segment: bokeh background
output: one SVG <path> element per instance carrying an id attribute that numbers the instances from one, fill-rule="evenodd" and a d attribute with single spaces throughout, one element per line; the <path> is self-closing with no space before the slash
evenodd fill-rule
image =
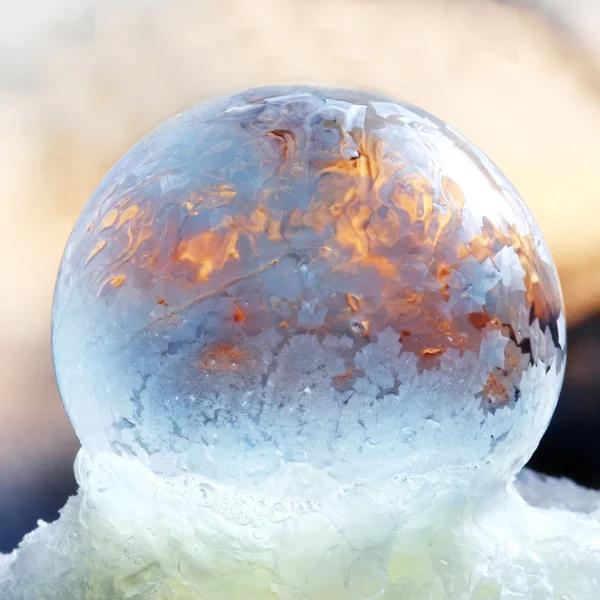
<path id="1" fill-rule="evenodd" d="M 51 520 L 75 488 L 72 466 L 78 444 L 63 410 L 54 382 L 49 338 L 52 291 L 62 251 L 78 213 L 106 171 L 138 138 L 170 115 L 209 96 L 246 85 L 303 80 L 373 88 L 421 106 L 452 124 L 480 146 L 507 174 L 532 209 L 552 249 L 563 282 L 569 327 L 569 355 L 566 382 L 556 415 L 531 465 L 542 472 L 567 476 L 592 488 L 600 486 L 600 268 L 600 0 L 539 0 L 508 2 L 485 0 L 73 0 L 1 0 L 0 39 L 0 552 L 12 549 L 39 518 Z"/>

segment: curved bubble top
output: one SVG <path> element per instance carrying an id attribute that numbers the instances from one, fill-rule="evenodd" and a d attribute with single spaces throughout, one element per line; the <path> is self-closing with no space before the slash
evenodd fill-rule
<path id="1" fill-rule="evenodd" d="M 84 210 L 70 238 L 61 267 L 54 305 L 53 341 L 56 370 L 62 397 L 77 433 L 90 454 L 104 450 L 136 456 L 160 474 L 197 473 L 223 483 L 251 484 L 293 469 L 309 470 L 332 482 L 350 484 L 387 479 L 449 466 L 490 464 L 506 475 L 522 465 L 538 442 L 554 409 L 564 372 L 565 332 L 560 286 L 547 247 L 524 203 L 499 170 L 475 147 L 446 124 L 414 107 L 362 91 L 295 86 L 251 89 L 203 103 L 170 119 L 137 144 L 107 175 Z"/>

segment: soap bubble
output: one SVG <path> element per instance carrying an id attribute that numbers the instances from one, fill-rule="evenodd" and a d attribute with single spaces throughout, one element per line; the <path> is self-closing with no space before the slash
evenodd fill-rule
<path id="1" fill-rule="evenodd" d="M 291 465 L 311 476 L 297 479 L 358 485 L 448 468 L 490 466 L 505 475 L 518 469 L 533 451 L 554 410 L 565 366 L 564 314 L 558 277 L 542 235 L 516 191 L 485 155 L 448 125 L 415 107 L 362 91 L 295 86 L 251 89 L 205 102 L 170 119 L 143 139 L 113 167 L 91 198 L 74 228 L 61 265 L 53 311 L 53 351 L 60 392 L 74 427 L 91 458 L 105 451 L 139 459 L 160 475 L 197 474 L 221 483 L 250 486 L 285 475 Z"/>

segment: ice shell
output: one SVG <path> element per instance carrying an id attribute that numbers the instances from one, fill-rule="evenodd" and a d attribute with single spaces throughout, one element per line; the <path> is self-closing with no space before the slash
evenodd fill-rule
<path id="1" fill-rule="evenodd" d="M 524 204 L 497 168 L 472 144 L 436 118 L 419 109 L 363 91 L 295 86 L 251 89 L 215 99 L 181 113 L 151 132 L 114 166 L 89 201 L 69 240 L 58 279 L 53 316 L 54 359 L 62 398 L 76 430 L 91 456 L 103 450 L 137 458 L 160 474 L 200 473 L 217 481 L 251 487 L 281 472 L 288 463 L 306 463 L 341 485 L 362 484 L 454 465 L 489 465 L 506 478 L 527 460 L 552 414 L 565 369 L 564 317 L 559 283 L 541 234 Z"/>

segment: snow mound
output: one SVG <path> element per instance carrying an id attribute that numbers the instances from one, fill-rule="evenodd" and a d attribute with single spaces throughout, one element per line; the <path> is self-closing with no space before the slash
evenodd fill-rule
<path id="1" fill-rule="evenodd" d="M 437 471 L 392 482 L 380 488 L 341 488 L 325 478 L 315 479 L 310 498 L 300 501 L 277 495 L 277 489 L 266 486 L 267 494 L 246 494 L 194 477 L 161 478 L 138 463 L 109 455 L 93 465 L 82 452 L 75 466 L 82 490 L 68 501 L 56 523 L 39 525 L 11 555 L 0 556 L 0 599 L 5 600 L 223 600 L 597 600 L 600 596 L 600 493 L 580 488 L 568 481 L 545 478 L 526 471 L 508 488 L 495 484 L 489 473 L 478 472 L 465 479 L 464 471 Z M 287 474 L 291 480 L 307 480 L 315 475 L 299 465 Z"/>

